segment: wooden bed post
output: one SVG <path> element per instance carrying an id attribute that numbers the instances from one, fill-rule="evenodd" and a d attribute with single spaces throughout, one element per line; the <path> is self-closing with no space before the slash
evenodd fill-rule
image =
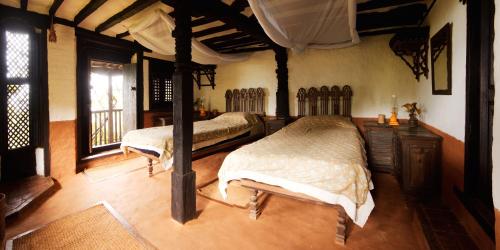
<path id="1" fill-rule="evenodd" d="M 152 177 L 153 175 L 153 160 L 151 158 L 147 158 L 148 174 L 149 177 Z"/>
<path id="2" fill-rule="evenodd" d="M 289 105 L 288 82 L 288 76 L 287 59 L 288 61 L 287 53 L 287 49 L 283 47 L 279 46 L 274 49 L 277 66 L 276 72 L 278 81 L 278 86 L 276 94 L 277 105 L 276 108 L 276 116 L 280 119 L 289 119 Z"/>
<path id="3" fill-rule="evenodd" d="M 343 208 L 339 206 L 337 209 L 338 215 L 336 229 L 336 238 L 335 240 L 337 244 L 341 245 L 345 245 L 346 236 L 347 228 L 347 222 L 348 218 L 344 208 Z"/>
<path id="4" fill-rule="evenodd" d="M 182 224 L 196 217 L 196 207 L 195 184 L 196 174 L 192 170 L 192 145 L 193 123 L 192 105 L 193 95 L 193 87 L 191 53 L 191 40 L 192 36 L 191 21 L 191 12 L 192 0 L 184 0 L 182 1 L 175 1 L 174 8 L 174 13 L 176 29 L 172 32 L 175 39 L 175 71 L 173 75 L 174 86 L 173 105 L 173 140 L 174 144 L 173 171 L 171 176 L 172 184 L 171 190 L 172 194 L 171 207 L 171 217 Z"/>
<path id="5" fill-rule="evenodd" d="M 250 204 L 249 202 L 250 208 L 250 212 L 249 217 L 254 220 L 255 220 L 260 216 L 261 212 L 258 201 L 258 190 L 256 189 L 252 189 L 252 195 L 250 198 Z"/>

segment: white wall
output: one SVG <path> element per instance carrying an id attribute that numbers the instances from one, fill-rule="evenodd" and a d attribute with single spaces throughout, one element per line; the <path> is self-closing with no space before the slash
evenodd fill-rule
<path id="1" fill-rule="evenodd" d="M 432 95 L 432 72 L 429 72 L 429 79 L 423 78 L 420 82 L 416 83 L 416 96 L 423 109 L 422 121 L 464 142 L 465 130 L 465 86 L 466 64 L 466 6 L 455 0 L 441 0 L 436 2 L 425 22 L 430 26 L 430 38 L 436 33 L 447 23 L 452 23 L 452 95 Z M 431 71 L 430 53 L 428 65 Z"/>
<path id="2" fill-rule="evenodd" d="M 49 113 L 50 121 L 55 121 L 76 120 L 76 39 L 74 29 L 63 25 L 57 25 L 56 23 L 55 28 L 57 32 L 57 43 L 48 42 L 48 77 L 49 99 Z"/>
<path id="3" fill-rule="evenodd" d="M 378 113 L 390 114 L 392 104 L 391 95 L 396 93 L 399 104 L 416 100 L 415 91 L 415 80 L 411 71 L 399 57 L 395 56 L 389 47 L 390 36 L 365 37 L 358 46 L 343 49 L 321 50 L 310 49 L 300 54 L 289 53 L 288 67 L 289 77 L 290 115 L 297 115 L 297 108 L 296 94 L 300 87 L 316 87 L 348 84 L 352 86 L 354 94 L 352 111 L 354 117 L 376 117 Z M 276 107 L 276 94 L 277 80 L 275 71 L 276 67 L 273 51 L 265 51 L 252 54 L 249 60 L 243 62 L 224 65 L 219 65 L 216 71 L 216 87 L 213 91 L 208 88 L 202 88 L 201 95 L 210 100 L 211 107 L 225 112 L 225 103 L 224 94 L 227 89 L 257 87 L 263 87 L 266 93 L 265 110 L 267 114 L 274 115 Z M 401 112 L 400 117 L 407 116 Z"/>
<path id="4" fill-rule="evenodd" d="M 495 110 L 493 126 L 493 149 L 492 153 L 493 161 L 493 172 L 492 176 L 493 184 L 493 199 L 495 208 L 500 210 L 500 92 L 498 91 L 499 87 L 496 87 L 497 91 L 495 95 Z M 500 14 L 497 13 L 500 8 L 500 0 L 495 0 L 495 3 L 497 10 L 495 17 L 495 32 L 496 34 L 494 44 L 494 74 L 495 84 L 500 83 Z"/>

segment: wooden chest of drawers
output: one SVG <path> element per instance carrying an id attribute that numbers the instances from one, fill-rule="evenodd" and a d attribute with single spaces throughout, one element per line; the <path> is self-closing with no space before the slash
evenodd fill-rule
<path id="1" fill-rule="evenodd" d="M 426 198 L 431 196 L 439 190 L 440 183 L 441 161 L 441 142 L 442 138 L 434 134 L 422 127 L 410 128 L 406 125 L 396 127 L 392 127 L 385 125 L 379 125 L 375 122 L 364 122 L 365 138 L 367 142 L 368 163 L 370 170 L 377 172 L 387 172 L 397 176 L 404 192 L 419 198 Z"/>
<path id="2" fill-rule="evenodd" d="M 368 145 L 367 150 L 369 166 L 370 170 L 378 172 L 385 172 L 395 174 L 395 145 L 396 139 L 396 135 L 395 130 L 391 127 L 387 125 L 379 125 L 375 122 L 364 122 L 365 132 L 365 138 Z"/>

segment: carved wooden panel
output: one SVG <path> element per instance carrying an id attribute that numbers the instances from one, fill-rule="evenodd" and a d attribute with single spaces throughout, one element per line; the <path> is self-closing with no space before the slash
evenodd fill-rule
<path id="1" fill-rule="evenodd" d="M 261 88 L 251 88 L 247 89 L 243 88 L 244 89 L 239 89 L 227 90 L 225 95 L 226 103 L 226 112 L 247 112 L 265 115 L 264 108 L 264 90 Z"/>
<path id="2" fill-rule="evenodd" d="M 322 86 L 320 89 L 320 115 L 328 115 L 328 106 L 330 94 L 329 89 L 327 86 Z"/>
<path id="3" fill-rule="evenodd" d="M 319 92 L 316 88 L 312 87 L 313 88 L 310 88 L 307 94 L 307 97 L 309 101 L 309 115 L 316 116 L 314 115 L 318 115 L 318 109 L 317 111 L 318 104 L 317 106 L 318 100 Z"/>
<path id="4" fill-rule="evenodd" d="M 303 116 L 308 115 L 312 116 L 319 115 L 341 115 L 347 117 L 351 117 L 352 96 L 353 94 L 351 87 L 346 84 L 341 90 L 339 86 L 333 86 L 330 88 L 326 86 L 322 86 L 319 91 L 316 87 L 312 87 L 307 90 L 304 88 L 300 88 L 297 93 L 298 105 L 298 115 Z M 308 107 L 307 112 L 306 114 L 306 106 Z M 319 111 L 318 108 L 318 101 L 319 103 Z"/>

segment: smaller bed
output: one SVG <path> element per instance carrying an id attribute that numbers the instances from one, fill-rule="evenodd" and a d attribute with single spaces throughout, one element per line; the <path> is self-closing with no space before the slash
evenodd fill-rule
<path id="1" fill-rule="evenodd" d="M 265 133 L 265 129 L 263 121 L 260 116 L 264 115 L 263 108 L 264 92 L 262 88 L 254 89 L 240 89 L 228 90 L 225 95 L 227 112 L 211 120 L 199 121 L 193 123 L 193 159 L 200 158 L 219 151 L 232 149 L 241 145 L 255 141 L 263 137 Z M 153 161 L 160 162 L 165 169 L 171 168 L 173 161 L 173 125 L 133 130 L 126 133 L 122 140 L 121 149 L 126 156 L 130 152 L 134 152 L 147 158 L 149 176 L 152 177 L 153 167 Z"/>

